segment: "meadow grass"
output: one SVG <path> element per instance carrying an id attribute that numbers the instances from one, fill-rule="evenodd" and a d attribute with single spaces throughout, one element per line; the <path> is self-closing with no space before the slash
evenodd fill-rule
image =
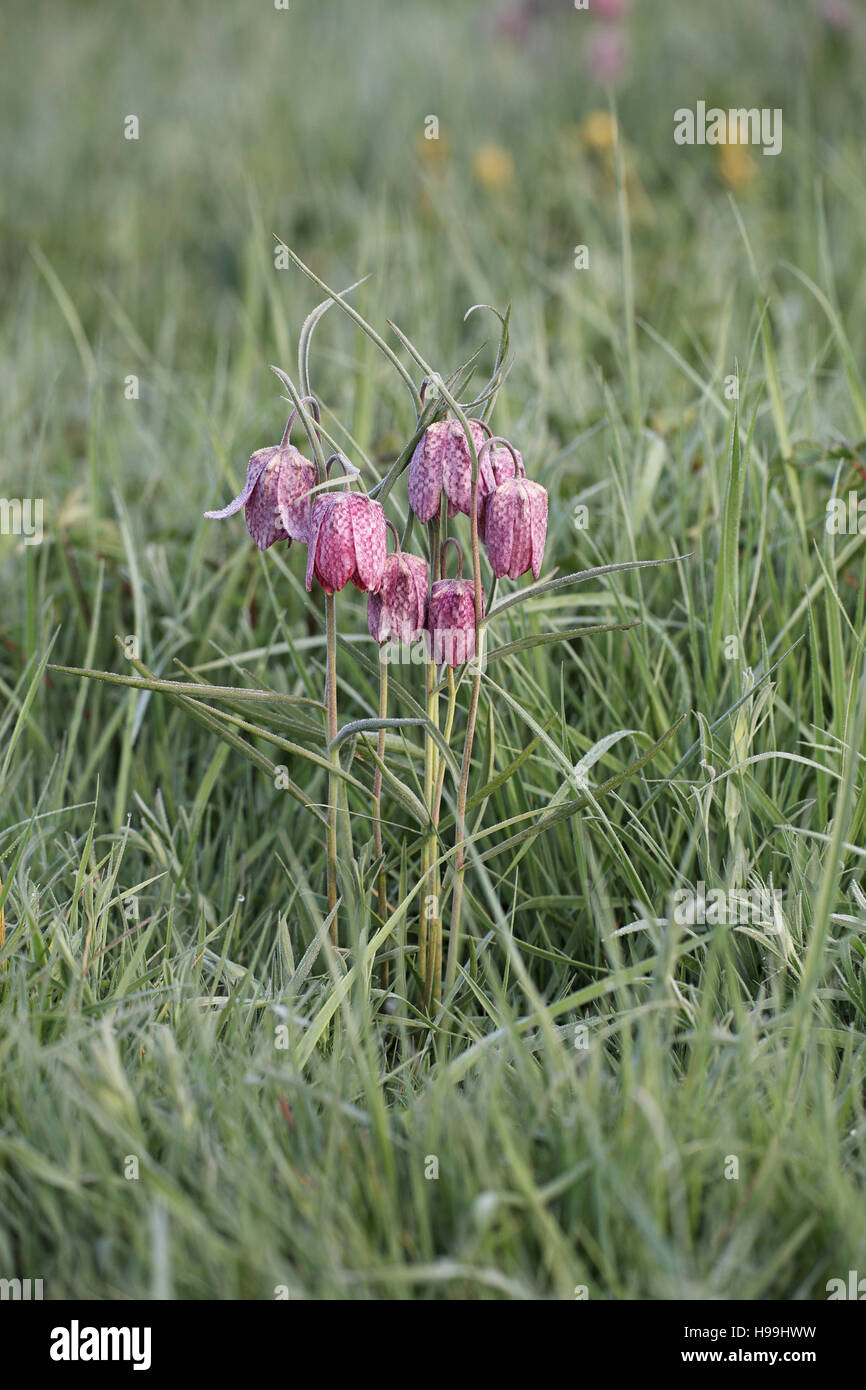
<path id="1" fill-rule="evenodd" d="M 620 139 L 611 141 L 607 97 L 584 73 L 570 13 L 539 24 L 522 50 L 491 38 L 483 9 L 380 4 L 293 6 L 288 14 L 221 4 L 135 19 L 104 4 L 13 8 L 3 74 L 39 73 L 39 83 L 4 81 L 3 249 L 2 375 L 3 495 L 45 499 L 44 543 L 2 536 L 0 907 L 0 1277 L 43 1277 L 47 1298 L 575 1298 L 824 1298 L 826 1281 L 864 1267 L 866 808 L 862 534 L 827 534 L 827 499 L 863 488 L 866 186 L 856 134 L 864 118 L 862 34 L 841 44 L 802 6 L 779 3 L 637 7 L 631 75 L 616 97 Z M 413 899 L 380 944 L 370 801 L 350 789 L 357 907 L 336 951 L 328 938 L 323 822 L 274 780 L 278 763 L 321 809 L 328 777 L 278 740 L 321 746 L 317 705 L 228 701 L 218 722 L 176 697 L 67 676 L 60 666 L 153 674 L 321 700 L 325 642 L 320 594 L 305 594 L 300 547 L 257 555 L 239 518 L 212 528 L 201 513 L 233 495 L 251 449 L 279 440 L 285 417 L 269 362 L 293 370 L 295 341 L 319 295 L 297 270 L 274 268 L 277 235 L 337 288 L 371 275 L 351 300 L 396 350 L 390 318 L 447 374 L 485 341 L 478 379 L 492 368 L 497 324 L 472 304 L 511 305 L 513 363 L 493 419 L 552 493 L 545 574 L 680 555 L 683 561 L 608 576 L 509 609 L 497 639 L 519 645 L 484 673 L 470 788 L 462 968 L 435 1027 L 418 1003 Z M 383 475 L 415 427 L 409 394 L 370 341 L 334 308 L 316 331 L 310 367 L 326 423 L 370 480 Z M 714 150 L 673 146 L 673 107 L 696 99 L 784 108 L 785 151 L 726 174 Z M 340 721 L 376 716 L 376 664 L 360 595 L 340 600 Z M 386 785 L 383 832 L 391 911 L 417 889 L 425 835 Z M 675 894 L 702 885 L 730 905 L 763 889 L 774 909 L 736 921 L 680 921 Z M 411 728 L 387 735 L 389 767 L 420 796 L 420 746 Z M 391 694 L 402 716 L 424 697 L 419 668 L 394 667 Z M 615 623 L 622 629 L 532 646 L 543 632 Z M 373 747 L 357 741 L 349 771 L 370 785 Z M 441 852 L 452 846 L 456 796 L 446 778 Z M 483 144 L 503 147 L 509 163 L 475 159 Z M 141 117 L 140 141 L 122 139 L 127 113 Z M 423 141 L 427 114 L 439 115 L 440 142 Z M 589 246 L 590 269 L 574 270 L 574 245 Z"/>

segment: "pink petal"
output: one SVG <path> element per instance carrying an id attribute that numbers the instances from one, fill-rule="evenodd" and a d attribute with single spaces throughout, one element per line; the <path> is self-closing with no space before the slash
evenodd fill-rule
<path id="1" fill-rule="evenodd" d="M 289 445 L 280 462 L 277 495 L 277 503 L 283 527 L 292 539 L 305 543 L 309 541 L 311 517 L 310 489 L 315 486 L 316 476 L 315 466 Z"/>
<path id="2" fill-rule="evenodd" d="M 471 659 L 475 653 L 475 609 L 473 584 L 466 580 L 448 579 L 435 582 L 430 599 L 427 628 L 431 638 L 432 659 L 438 664 L 459 665 Z"/>
<path id="3" fill-rule="evenodd" d="M 479 479 L 478 503 L 479 529 L 480 538 L 484 539 L 486 523 L 486 499 L 495 489 L 516 476 L 526 477 L 521 453 L 515 450 L 517 465 L 511 451 L 503 446 L 497 446 L 486 452 L 490 460 L 490 470 L 493 486 L 483 493 Z"/>
<path id="4" fill-rule="evenodd" d="M 451 505 L 458 511 L 468 515 L 470 510 L 472 481 L 472 466 L 471 455 L 465 432 L 458 420 L 445 422 L 449 432 L 445 439 L 442 469 L 442 484 Z M 489 459 L 489 450 L 479 459 L 479 494 L 484 495 L 493 489 L 494 481 Z M 487 436 L 479 422 L 470 420 L 469 425 L 477 453 Z"/>
<path id="5" fill-rule="evenodd" d="M 395 611 L 399 604 L 400 557 L 394 553 L 386 557 L 381 584 L 378 593 L 381 610 L 381 629 L 384 636 L 390 636 L 393 631 L 393 620 Z"/>
<path id="6" fill-rule="evenodd" d="M 391 582 L 389 586 L 389 619 L 392 629 L 402 640 L 411 641 L 417 634 L 417 596 L 412 571 L 405 556 L 399 555 L 390 557 L 394 562 L 391 567 Z"/>
<path id="7" fill-rule="evenodd" d="M 316 569 L 323 587 L 332 591 L 341 591 L 355 572 L 356 560 L 351 513 L 352 494 L 342 493 L 333 498 L 324 516 L 319 537 Z"/>
<path id="8" fill-rule="evenodd" d="M 407 562 L 410 566 L 410 573 L 415 589 L 415 607 L 413 617 L 413 626 L 416 638 L 424 627 L 426 619 L 428 592 L 428 570 L 426 562 L 418 556 L 406 556 Z"/>
<path id="9" fill-rule="evenodd" d="M 443 429 L 447 429 L 447 422 L 437 422 L 429 427 L 415 449 L 409 467 L 407 488 L 410 505 L 418 518 L 425 523 L 438 513 L 442 484 L 442 462 L 445 439 Z"/>
<path id="10" fill-rule="evenodd" d="M 520 452 L 515 450 L 518 463 L 516 467 L 510 450 L 502 446 L 497 446 L 490 450 L 491 460 L 491 468 L 496 486 L 500 486 L 504 482 L 518 475 L 525 476 L 525 470 Z"/>
<path id="11" fill-rule="evenodd" d="M 510 569 L 514 535 L 506 483 L 502 488 L 495 490 L 487 500 L 487 509 L 485 527 L 487 553 L 494 574 L 499 578 L 507 574 Z"/>
<path id="12" fill-rule="evenodd" d="M 287 539 L 288 535 L 282 524 L 277 500 L 279 473 L 278 455 L 267 463 L 252 491 L 245 507 L 247 525 L 251 536 L 259 549 L 265 550 L 278 541 Z"/>
<path id="13" fill-rule="evenodd" d="M 376 501 L 351 493 L 347 499 L 354 553 L 354 569 L 359 581 L 358 587 L 371 591 L 378 590 L 382 581 L 386 551 L 387 535 L 384 510 Z"/>
<path id="14" fill-rule="evenodd" d="M 307 591 L 311 590 L 314 575 L 317 571 L 316 560 L 322 524 L 332 502 L 334 498 L 327 496 L 317 496 L 312 509 L 306 572 L 305 585 Z"/>
<path id="15" fill-rule="evenodd" d="M 368 629 L 373 640 L 380 643 L 388 638 L 389 634 L 383 627 L 383 601 L 380 595 L 371 593 L 368 599 L 367 617 Z"/>
<path id="16" fill-rule="evenodd" d="M 530 484 L 518 478 L 507 485 L 512 536 L 510 561 L 507 573 L 511 579 L 517 579 L 530 568 L 532 556 L 531 516 L 532 498 L 528 490 Z"/>
<path id="17" fill-rule="evenodd" d="M 533 493 L 533 498 L 531 518 L 531 540 L 532 568 L 533 578 L 537 580 L 539 576 L 543 559 L 546 537 L 548 510 L 548 491 L 540 485 L 536 485 L 536 489 Z"/>
<path id="18" fill-rule="evenodd" d="M 237 513 L 246 505 L 260 477 L 271 457 L 278 451 L 276 447 L 268 447 L 254 452 L 249 461 L 245 484 L 240 494 L 235 498 L 224 508 L 205 512 L 204 516 L 209 519 L 224 519 Z"/>

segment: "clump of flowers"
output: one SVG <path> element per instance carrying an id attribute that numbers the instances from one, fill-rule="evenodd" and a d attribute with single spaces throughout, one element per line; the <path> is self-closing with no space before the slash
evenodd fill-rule
<path id="1" fill-rule="evenodd" d="M 336 596 L 350 584 L 367 594 L 367 631 L 383 653 L 391 642 L 423 644 L 426 679 L 426 707 L 431 723 L 425 754 L 425 797 L 432 830 L 425 852 L 425 871 L 430 877 L 430 900 L 438 900 L 439 884 L 435 840 L 444 771 L 440 748 L 431 732 L 438 724 L 438 672 L 448 672 L 449 702 L 447 728 L 453 726 L 456 694 L 453 672 L 472 663 L 474 685 L 457 806 L 458 838 L 465 839 L 465 805 L 480 672 L 478 661 L 487 607 L 481 561 L 486 553 L 492 580 L 540 574 L 547 527 L 547 492 L 541 484 L 527 478 L 522 454 L 509 442 L 493 434 L 487 419 L 498 389 L 507 335 L 505 318 L 495 378 L 479 399 L 486 407 L 484 415 L 460 405 L 442 379 L 429 370 L 420 390 L 413 387 L 418 427 L 388 477 L 363 489 L 361 474 L 339 453 L 325 459 L 319 405 L 302 380 L 303 396 L 283 371 L 277 371 L 295 405 L 279 446 L 258 449 L 251 455 L 244 487 L 229 505 L 205 516 L 224 520 L 244 508 L 251 537 L 262 551 L 282 541 L 307 545 L 306 590 L 319 586 L 325 596 L 328 659 L 325 691 L 329 742 L 337 739 Z M 422 915 L 418 953 L 428 1005 L 438 1004 L 442 984 L 441 919 Z M 405 467 L 410 512 L 426 532 L 426 556 L 403 546 L 384 506 L 395 481 Z M 375 850 L 382 854 L 380 808 L 383 778 L 387 773 L 385 731 L 388 726 L 387 663 L 380 659 L 379 733 L 374 798 Z M 336 764 L 329 794 L 328 899 L 335 939 L 338 896 L 337 814 L 340 790 Z M 449 955 L 455 962 L 463 868 L 462 843 L 458 843 L 457 876 Z M 315 463 L 289 443 L 290 430 L 297 419 L 303 422 Z M 458 550 L 458 574 L 448 578 L 445 563 L 449 544 Z M 472 554 L 472 576 L 463 576 L 463 546 Z M 378 897 L 383 914 L 388 900 L 381 872 Z M 338 458 L 346 476 L 332 480 L 329 471 Z M 463 543 L 447 528 L 462 517 Z M 395 547 L 388 553 L 387 528 L 394 533 Z"/>
<path id="2" fill-rule="evenodd" d="M 468 825 L 469 790 L 489 626 L 516 604 L 606 572 L 665 562 L 633 560 L 541 581 L 548 522 L 548 493 L 513 442 L 494 433 L 489 422 L 507 370 L 510 313 L 499 314 L 500 336 L 493 373 L 472 399 L 464 400 L 476 359 L 444 378 L 394 324 L 389 325 L 422 377 L 420 384 L 397 352 L 347 303 L 286 248 L 291 259 L 328 297 L 306 320 L 298 348 L 298 382 L 275 366 L 293 408 L 280 444 L 253 452 L 243 489 L 226 508 L 205 514 L 215 520 L 233 516 L 243 507 L 251 536 L 261 551 L 283 542 L 307 545 L 305 589 L 324 606 L 324 749 L 287 745 L 319 775 L 328 772 L 327 815 L 310 788 L 289 781 L 294 796 L 326 826 L 327 922 L 335 948 L 347 949 L 337 926 L 343 912 L 353 925 L 348 939 L 374 952 L 399 927 L 403 945 L 396 955 L 410 991 L 409 968 L 432 1020 L 460 984 L 461 922 L 470 831 Z M 329 305 L 337 305 L 376 343 L 410 393 L 415 418 L 405 417 L 405 443 L 383 477 L 352 465 L 328 433 L 309 381 L 310 338 Z M 340 684 L 364 713 L 340 726 L 337 706 L 338 602 L 349 585 L 367 594 L 366 626 L 379 659 L 368 662 L 357 630 L 344 645 L 356 672 Z M 414 887 L 405 881 L 418 861 L 404 838 L 389 861 L 383 828 L 403 826 L 406 816 L 417 826 L 420 869 Z M 522 636 L 492 650 L 495 657 L 512 657 L 524 646 L 574 637 L 580 630 L 572 628 Z M 389 690 L 389 667 L 395 659 L 423 667 L 423 694 L 413 686 L 411 669 Z M 352 848 L 353 824 L 372 825 L 372 854 L 356 856 Z M 357 667 L 378 675 L 378 709 L 363 710 L 366 697 Z M 444 845 L 439 813 L 447 795 L 454 828 L 454 846 Z M 415 944 L 403 936 L 410 901 L 418 914 Z M 303 454 L 288 439 L 295 421 L 306 433 L 308 448 Z M 357 799 L 368 790 L 363 768 L 373 765 L 370 801 L 359 817 Z M 245 728 L 261 735 L 261 727 L 235 720 L 230 738 L 236 747 Z M 398 819 L 383 817 L 383 795 L 394 797 Z M 497 595 L 497 588 L 531 575 L 534 582 Z M 402 902 L 395 910 L 389 904 L 389 885 L 401 888 Z M 387 985 L 393 951 L 381 960 L 380 980 Z M 359 894 L 370 891 L 368 916 L 359 913 Z M 457 552 L 456 573 L 447 573 L 451 549 Z M 402 506 L 396 488 L 405 474 L 406 492 Z M 462 740 L 462 753 L 455 757 L 454 739 Z M 447 919 L 447 961 L 442 958 Z M 336 462 L 343 476 L 330 477 Z M 282 730 L 274 741 L 286 748 Z"/>
<path id="3" fill-rule="evenodd" d="M 422 378 L 347 301 L 353 286 L 336 294 L 285 246 L 290 259 L 327 296 L 304 322 L 298 345 L 298 382 L 274 366 L 292 408 L 280 443 L 255 450 L 249 458 L 244 486 L 228 505 L 205 516 L 227 519 L 244 509 L 249 534 L 260 551 L 305 544 L 309 639 L 303 654 L 288 640 L 294 662 L 306 662 L 306 677 L 324 654 L 324 699 L 273 688 L 229 687 L 161 679 L 137 660 L 138 676 L 62 668 L 72 673 L 168 693 L 287 790 L 326 833 L 327 913 L 320 921 L 332 940 L 331 966 L 344 990 L 377 972 L 384 988 L 394 967 L 404 1005 L 434 1023 L 464 987 L 461 928 L 468 849 L 475 839 L 514 825 L 499 848 L 521 842 L 524 812 L 492 828 L 480 825 L 493 786 L 500 781 L 486 756 L 478 788 L 470 799 L 470 784 L 480 767 L 473 749 L 484 679 L 492 702 L 508 699 L 509 666 L 523 649 L 623 627 L 621 623 L 538 631 L 542 596 L 602 574 L 666 562 L 630 560 L 540 581 L 547 533 L 548 494 L 513 443 L 493 433 L 489 422 L 509 366 L 509 315 L 482 305 L 500 321 L 499 341 L 491 377 L 467 400 L 478 354 L 446 377 L 438 373 L 393 322 L 389 326 Z M 414 414 L 401 417 L 404 444 L 384 475 L 352 465 L 327 429 L 309 380 L 310 342 L 317 323 L 333 304 L 367 334 L 409 392 Z M 340 595 L 353 586 L 366 595 L 366 627 L 377 661 L 371 661 L 362 623 L 340 643 L 336 624 Z M 487 636 L 500 615 L 533 598 L 527 621 L 490 652 L 496 675 L 487 677 Z M 304 1038 L 306 1055 L 327 1032 L 340 999 L 332 993 Z M 572 809 L 538 807 L 535 834 Z M 292 758 L 292 768 L 272 763 L 263 749 L 270 742 Z M 338 715 L 338 687 L 352 703 L 352 717 L 341 725 Z M 389 666 L 397 658 L 410 666 L 389 692 Z M 359 854 L 352 847 L 358 826 L 373 831 Z M 303 453 L 289 439 L 296 421 L 308 441 Z M 378 676 L 378 708 L 372 712 L 368 676 Z M 337 659 L 341 647 L 349 668 L 338 686 Z M 236 707 L 251 699 L 261 713 L 252 716 Z M 323 609 L 324 633 L 315 631 L 318 605 Z M 394 489 L 406 473 L 405 503 Z M 452 548 L 457 554 L 456 574 L 447 572 Z M 310 720 L 322 711 L 322 733 Z M 394 800 L 385 819 L 383 796 Z M 468 811 L 481 806 L 470 829 Z M 319 788 L 327 775 L 327 802 Z M 394 907 L 388 890 L 401 894 Z"/>

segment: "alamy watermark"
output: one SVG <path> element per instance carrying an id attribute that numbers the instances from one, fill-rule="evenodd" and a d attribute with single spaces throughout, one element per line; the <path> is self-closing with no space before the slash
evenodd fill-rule
<path id="1" fill-rule="evenodd" d="M 763 147 L 763 154 L 775 156 L 781 153 L 783 136 L 783 113 L 781 108 L 733 108 L 726 110 L 715 107 L 708 108 L 705 101 L 699 100 L 695 109 L 679 108 L 674 113 L 674 142 L 679 145 L 740 145 L 749 144 Z"/>
<path id="2" fill-rule="evenodd" d="M 56 1326 L 51 1332 L 50 1359 L 61 1362 L 91 1361 L 104 1362 L 131 1362 L 133 1371 L 150 1370 L 152 1333 L 151 1327 L 109 1326 L 83 1326 L 74 1318 L 69 1326 Z"/>
<path id="3" fill-rule="evenodd" d="M 453 628 L 438 628 L 431 634 L 426 631 L 411 641 L 389 638 L 379 644 L 379 662 L 383 665 L 424 665 L 429 662 L 436 666 L 446 664 L 458 667 L 468 665 L 471 671 L 486 669 L 487 653 L 487 640 L 480 642 L 480 652 L 476 653 L 475 631 L 473 627 L 457 627 Z"/>
<path id="4" fill-rule="evenodd" d="M 673 920 L 678 925 L 761 925 L 768 928 L 774 928 L 782 909 L 783 894 L 781 889 L 761 887 L 750 889 L 707 889 L 705 883 L 699 880 L 695 887 L 675 890 L 673 897 Z"/>
<path id="5" fill-rule="evenodd" d="M 24 545 L 40 545 L 43 539 L 43 498 L 38 498 L 0 498 L 0 535 L 14 535 L 24 537 Z"/>
<path id="6" fill-rule="evenodd" d="M 825 529 L 828 534 L 866 534 L 866 499 L 861 500 L 854 490 L 848 492 L 847 497 L 831 497 L 826 504 L 826 512 Z"/>
<path id="7" fill-rule="evenodd" d="M 847 1281 L 840 1277 L 830 1279 L 825 1285 L 828 1301 L 841 1300 L 866 1301 L 866 1278 L 861 1278 L 857 1270 L 848 1270 Z"/>
<path id="8" fill-rule="evenodd" d="M 39 1301 L 43 1299 L 43 1279 L 0 1278 L 0 1301 Z"/>

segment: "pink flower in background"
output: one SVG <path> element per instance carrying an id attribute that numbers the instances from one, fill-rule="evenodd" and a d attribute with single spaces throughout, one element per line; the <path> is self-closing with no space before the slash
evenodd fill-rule
<path id="1" fill-rule="evenodd" d="M 534 580 L 539 577 L 545 545 L 548 509 L 548 494 L 543 486 L 523 477 L 515 477 L 503 483 L 488 500 L 486 523 L 486 542 L 488 557 L 494 574 L 498 577 L 509 576 L 513 581 L 531 568 Z"/>
<path id="2" fill-rule="evenodd" d="M 621 21 L 628 16 L 630 9 L 630 0 L 591 0 L 590 9 L 599 18 L 610 21 Z"/>
<path id="3" fill-rule="evenodd" d="M 240 494 L 224 508 L 204 513 L 208 519 L 224 519 L 235 514 L 244 506 L 248 531 L 259 549 L 264 550 L 280 540 L 296 540 L 306 543 L 309 537 L 311 508 L 310 491 L 316 480 L 315 467 L 290 444 L 259 449 L 250 457 L 245 485 Z"/>
<path id="4" fill-rule="evenodd" d="M 387 538 L 385 513 L 380 503 L 363 495 L 346 491 L 335 494 L 320 495 L 313 504 L 306 575 L 306 589 L 310 591 L 314 576 L 329 595 L 342 589 L 350 581 L 361 591 L 376 592 L 381 584 L 385 565 Z"/>
<path id="5" fill-rule="evenodd" d="M 505 4 L 498 6 L 493 16 L 492 25 L 494 33 L 500 37 L 521 45 L 527 40 L 530 24 L 530 17 L 524 5 Z"/>
<path id="6" fill-rule="evenodd" d="M 819 11 L 824 21 L 831 27 L 842 33 L 847 33 L 852 29 L 855 21 L 855 16 L 853 8 L 847 0 L 820 0 Z"/>
<path id="7" fill-rule="evenodd" d="M 475 594 L 473 582 L 461 578 L 439 580 L 433 584 L 429 604 L 427 627 L 429 638 L 428 650 L 432 661 L 437 665 L 446 664 L 452 667 L 463 664 L 474 657 L 476 644 L 475 623 Z M 482 590 L 482 614 L 484 610 L 484 596 Z"/>
<path id="8" fill-rule="evenodd" d="M 587 38 L 585 51 L 586 65 L 590 75 L 607 85 L 614 86 L 618 85 L 624 75 L 629 53 L 628 38 L 624 28 L 611 24 L 596 28 Z"/>
<path id="9" fill-rule="evenodd" d="M 371 593 L 368 602 L 368 628 L 374 640 L 380 644 L 392 638 L 409 643 L 416 641 L 425 628 L 428 591 L 428 568 L 426 562 L 418 556 L 398 551 L 386 556 L 381 586 L 378 593 Z"/>

